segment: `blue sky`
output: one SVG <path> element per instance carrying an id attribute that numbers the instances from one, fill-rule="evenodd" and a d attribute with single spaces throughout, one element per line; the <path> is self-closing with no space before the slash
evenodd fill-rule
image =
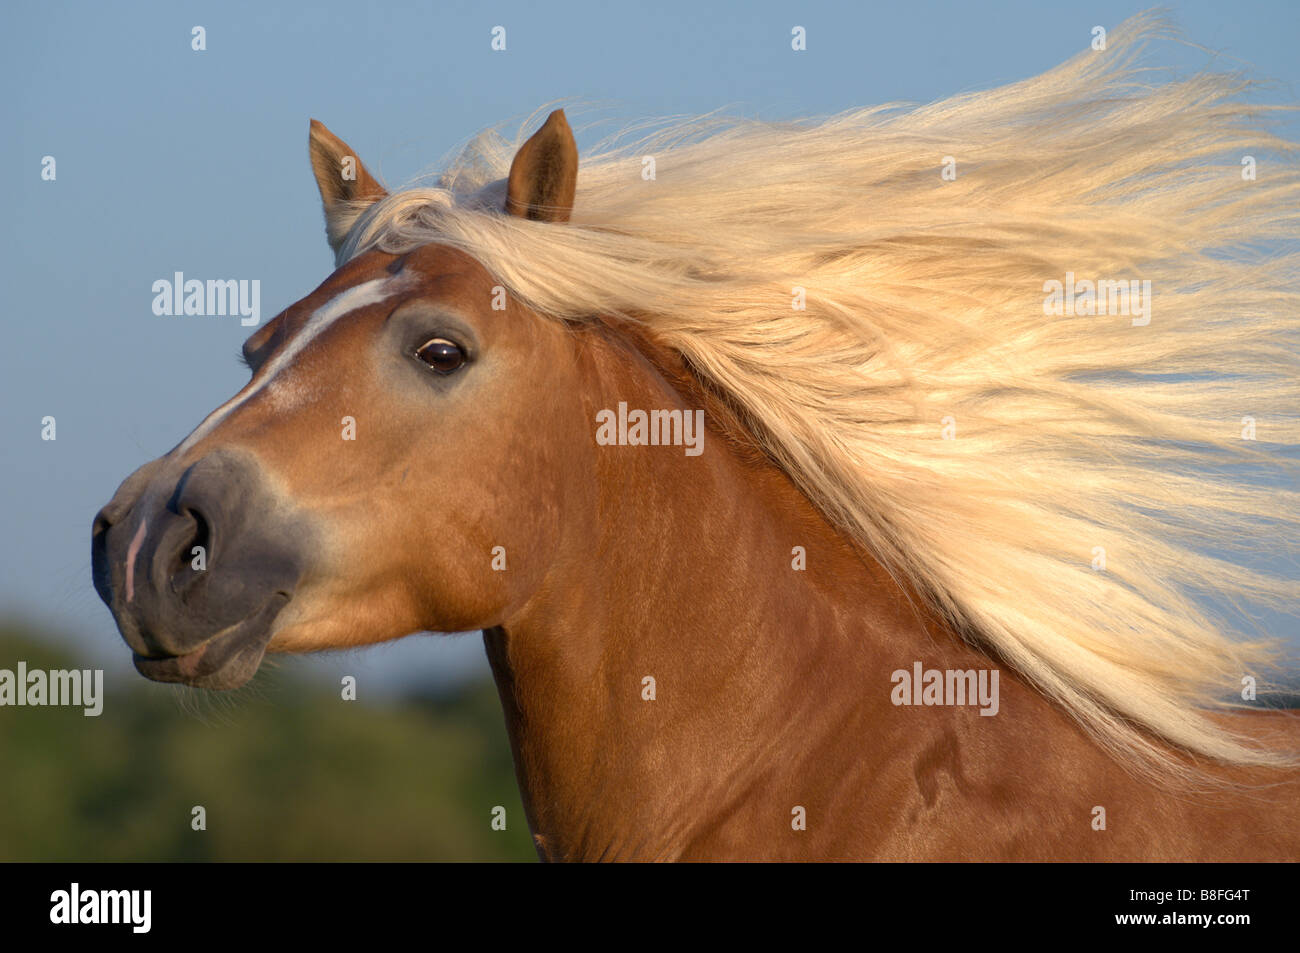
<path id="1" fill-rule="evenodd" d="M 92 517 L 130 470 L 170 448 L 247 380 L 235 357 L 248 332 L 236 318 L 164 318 L 152 314 L 152 281 L 174 274 L 260 279 L 263 322 L 320 283 L 332 268 L 305 143 L 309 116 L 324 120 L 389 186 L 404 184 L 487 124 L 524 117 L 555 99 L 601 107 L 589 113 L 570 109 L 581 147 L 599 138 L 583 118 L 628 119 L 719 110 L 772 119 L 825 114 L 886 101 L 928 101 L 1037 74 L 1087 47 L 1094 24 L 1112 28 L 1146 3 L 593 3 L 558 2 L 371 4 L 325 0 L 313 3 L 8 3 L 0 36 L 1 172 L 14 186 L 0 234 L 0 278 L 8 301 L 0 366 L 0 615 L 19 615 L 65 631 L 86 663 L 104 667 L 109 677 L 135 677 L 126 648 L 90 585 L 89 530 Z M 1295 100 L 1300 78 L 1300 3 L 1279 1 L 1175 4 L 1169 9 L 1190 38 L 1279 83 L 1276 97 Z M 358 674 L 388 687 L 413 682 L 426 685 L 488 671 L 477 636 L 453 640 L 422 638 L 297 666 L 323 675 Z M 807 28 L 808 51 L 792 53 L 789 32 L 796 23 Z M 56 416 L 58 440 L 40 440 L 40 420 Z M 507 52 L 490 50 L 490 31 L 506 27 Z M 56 157 L 57 180 L 41 181 L 41 159 Z M 206 51 L 190 49 L 195 24 L 206 28 Z M 1300 121 L 1288 121 L 1283 131 L 1300 139 Z M 1188 51 L 1177 62 L 1203 63 Z"/>

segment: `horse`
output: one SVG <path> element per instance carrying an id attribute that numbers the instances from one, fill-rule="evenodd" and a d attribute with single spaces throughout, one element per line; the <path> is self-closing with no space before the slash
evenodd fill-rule
<path id="1" fill-rule="evenodd" d="M 1300 727 L 1291 712 L 1245 705 L 1279 655 L 1276 644 L 1229 633 L 1196 592 L 1294 607 L 1296 582 L 1231 558 L 1293 533 L 1300 519 L 1291 485 L 1249 480 L 1226 464 L 1290 465 L 1235 429 L 1243 413 L 1279 443 L 1296 404 L 1296 256 L 1250 252 L 1295 231 L 1300 178 L 1285 165 L 1242 179 L 1238 153 L 1296 155 L 1296 146 L 1261 129 L 1237 79 L 1209 74 L 1156 82 L 1133 65 L 1158 26 L 1140 19 L 1093 49 L 1028 82 L 919 108 L 883 107 L 805 123 L 686 121 L 583 160 L 563 109 L 517 147 L 492 131 L 473 141 L 434 186 L 388 192 L 340 138 L 312 119 L 308 147 L 337 269 L 243 344 L 251 380 L 172 450 L 130 474 L 92 523 L 93 579 L 144 677 L 222 691 L 246 684 L 267 655 L 354 647 L 423 632 L 482 631 L 537 852 L 542 860 L 1300 860 Z"/>

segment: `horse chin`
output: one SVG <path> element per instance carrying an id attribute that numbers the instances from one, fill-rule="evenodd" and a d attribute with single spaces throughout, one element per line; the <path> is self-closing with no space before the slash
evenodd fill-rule
<path id="1" fill-rule="evenodd" d="M 138 672 L 151 680 L 184 684 L 193 687 L 214 690 L 231 690 L 246 684 L 258 670 L 272 636 L 275 617 L 289 598 L 288 594 L 278 592 L 259 612 L 212 638 L 196 649 L 182 654 L 152 657 L 135 654 L 133 660 Z"/>

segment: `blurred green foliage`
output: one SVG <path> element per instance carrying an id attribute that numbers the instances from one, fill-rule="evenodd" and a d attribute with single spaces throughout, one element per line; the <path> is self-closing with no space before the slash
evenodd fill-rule
<path id="1" fill-rule="evenodd" d="M 86 718 L 81 708 L 0 706 L 0 861 L 314 861 L 537 860 L 520 801 L 496 688 L 485 682 L 444 700 L 410 699 L 377 705 L 348 700 L 270 669 L 230 697 L 138 680 L 125 687 L 106 683 L 103 714 Z M 84 667 L 33 631 L 0 623 L 0 668 L 65 669 Z M 193 806 L 206 808 L 206 831 L 191 830 Z M 492 809 L 506 808 L 507 831 L 491 830 Z"/>

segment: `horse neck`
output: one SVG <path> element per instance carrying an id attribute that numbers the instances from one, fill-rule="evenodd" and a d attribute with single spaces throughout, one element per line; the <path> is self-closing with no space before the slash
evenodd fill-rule
<path id="1" fill-rule="evenodd" d="M 501 694 L 525 806 L 543 858 L 679 857 L 707 839 L 712 843 L 749 810 L 765 810 L 788 830 L 792 811 L 821 783 L 842 785 L 912 738 L 878 739 L 890 699 L 890 673 L 953 643 L 876 562 L 851 548 L 779 469 L 711 427 L 699 457 L 662 446 L 592 446 L 587 464 L 595 477 L 581 513 L 567 515 L 570 546 L 538 592 L 502 627 L 485 632 L 485 642 Z M 728 430 L 726 410 L 675 375 L 675 387 L 641 351 L 606 340 L 587 350 L 587 421 L 595 433 L 597 411 L 626 402 L 630 408 L 687 410 L 705 404 L 707 421 Z M 761 788 L 764 807 L 741 803 Z M 806 552 L 806 569 L 796 569 L 795 546 Z M 864 743 L 843 744 L 846 732 Z"/>

